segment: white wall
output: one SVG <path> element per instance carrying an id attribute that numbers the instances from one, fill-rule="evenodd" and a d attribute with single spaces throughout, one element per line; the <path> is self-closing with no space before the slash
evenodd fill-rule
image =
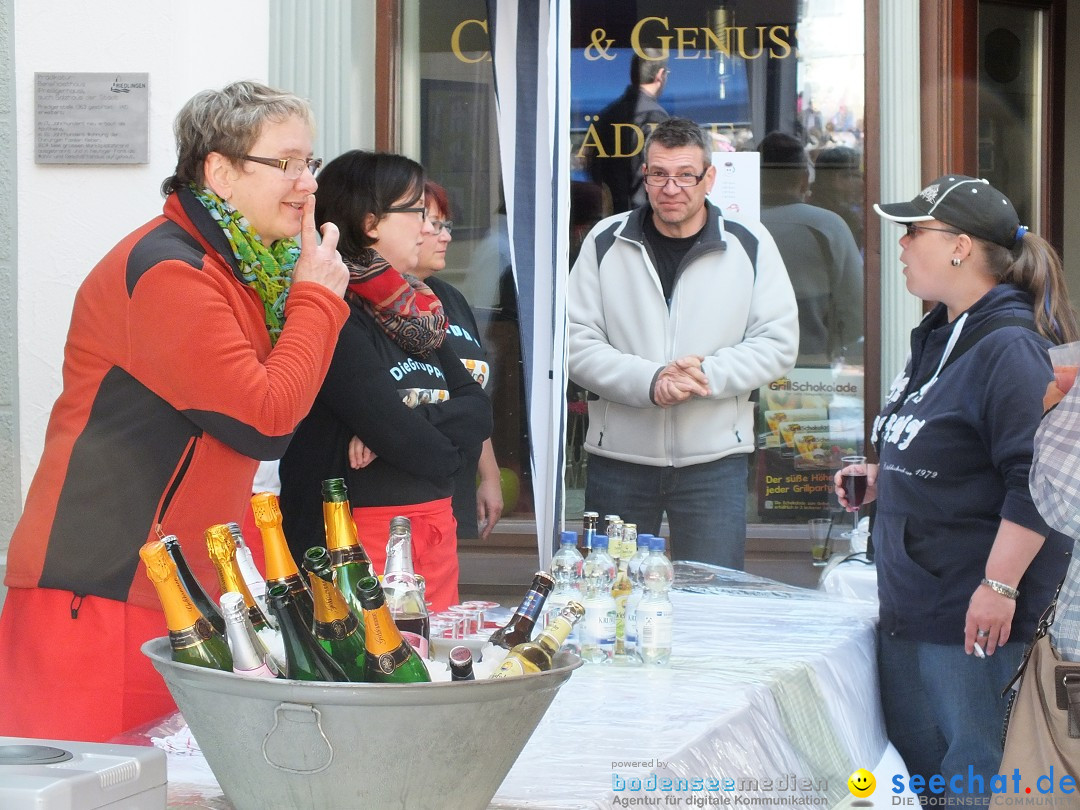
<path id="1" fill-rule="evenodd" d="M 61 387 L 62 353 L 74 294 L 86 274 L 115 241 L 161 212 L 160 184 L 175 166 L 175 146 L 171 131 L 172 121 L 180 106 L 198 91 L 242 79 L 267 81 L 269 57 L 269 0 L 237 0 L 227 3 L 204 0 L 93 0 L 16 0 L 14 34 L 16 75 L 18 190 L 18 393 L 20 473 L 24 498 L 40 457 L 48 415 Z M 150 124 L 150 164 L 136 166 L 35 165 L 33 85 L 34 72 L 145 72 L 149 74 Z"/>

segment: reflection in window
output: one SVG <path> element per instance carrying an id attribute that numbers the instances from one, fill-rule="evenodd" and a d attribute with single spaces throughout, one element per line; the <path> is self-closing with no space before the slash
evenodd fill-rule
<path id="1" fill-rule="evenodd" d="M 797 295 L 803 335 L 798 366 L 786 377 L 760 389 L 757 410 L 757 449 L 751 466 L 747 521 L 799 523 L 835 508 L 830 478 L 842 455 L 863 451 L 864 395 L 863 379 L 863 259 L 865 220 L 863 205 L 864 8 L 861 0 L 767 4 L 746 0 L 598 4 L 581 0 L 572 4 L 571 105 L 571 258 L 590 228 L 602 218 L 643 203 L 641 148 L 648 131 L 667 115 L 691 118 L 710 132 L 719 176 L 712 196 L 727 216 L 754 215 L 766 224 L 784 255 Z M 587 393 L 571 382 L 567 392 L 568 422 L 566 518 L 580 518 L 589 459 L 582 446 L 587 428 Z M 785 146 L 768 161 L 749 164 L 723 154 L 756 151 L 770 133 Z M 753 165 L 752 183 L 738 180 Z"/>
<path id="2" fill-rule="evenodd" d="M 418 43 L 419 85 L 417 95 L 420 159 L 430 178 L 447 188 L 454 225 L 445 269 L 438 276 L 462 292 L 474 311 L 492 375 L 486 388 L 492 399 L 495 423 L 492 441 L 503 480 L 504 518 L 533 516 L 529 447 L 515 287 L 511 267 L 505 206 L 502 200 L 492 72 L 486 23 L 487 12 L 484 0 L 463 0 L 453 3 L 419 0 L 417 31 L 406 34 L 406 41 Z"/>

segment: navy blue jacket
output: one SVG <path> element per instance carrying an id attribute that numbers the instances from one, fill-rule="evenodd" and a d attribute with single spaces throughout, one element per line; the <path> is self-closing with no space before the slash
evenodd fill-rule
<path id="1" fill-rule="evenodd" d="M 1051 342 L 1024 326 L 1007 326 L 988 333 L 955 360 L 929 385 L 961 318 L 949 323 L 944 305 L 938 305 L 912 333 L 910 362 L 890 392 L 890 401 L 875 421 L 873 436 L 880 458 L 874 538 L 877 557 L 881 631 L 908 639 L 945 644 L 962 644 L 968 601 L 984 576 L 986 563 L 1002 518 L 1049 537 L 1021 580 L 1012 636 L 1020 643 L 1032 635 L 1038 618 L 1065 572 L 1071 542 L 1047 527 L 1033 504 L 1028 485 L 1034 434 L 1042 415 L 1041 399 L 1052 374 L 1047 349 Z M 1001 283 L 968 309 L 960 339 L 988 320 L 1006 317 L 1032 318 L 1032 297 L 1012 285 Z"/>

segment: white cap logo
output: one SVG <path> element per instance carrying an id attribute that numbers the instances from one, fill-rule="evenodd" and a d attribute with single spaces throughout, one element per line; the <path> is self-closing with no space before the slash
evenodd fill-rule
<path id="1" fill-rule="evenodd" d="M 933 204 L 936 200 L 941 187 L 937 184 L 933 184 L 923 189 L 920 193 L 920 196 L 925 199 L 928 203 Z"/>

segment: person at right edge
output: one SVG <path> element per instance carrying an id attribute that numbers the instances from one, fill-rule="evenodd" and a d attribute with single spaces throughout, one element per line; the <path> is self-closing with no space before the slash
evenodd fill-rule
<path id="1" fill-rule="evenodd" d="M 1041 396 L 1052 374 L 1047 347 L 1077 339 L 1076 321 L 1068 303 L 1060 260 L 1048 243 L 1022 226 L 1011 202 L 985 180 L 950 174 L 933 181 L 909 202 L 874 206 L 881 217 L 907 226 L 900 242 L 907 288 L 916 297 L 939 302 L 911 333 L 911 358 L 893 384 L 871 433 L 880 464 L 868 466 L 867 503 L 877 498 L 873 537 L 877 554 L 879 609 L 878 661 L 881 696 L 887 732 L 913 776 L 943 776 L 948 790 L 969 804 L 974 800 L 988 796 L 1002 756 L 1001 733 L 1006 704 L 1001 692 L 1017 668 L 1038 621 L 1066 570 L 1069 541 L 1049 528 L 1037 510 L 1028 487 L 1034 436 L 1042 414 Z M 841 469 L 834 480 L 840 503 L 846 507 Z"/>
<path id="2" fill-rule="evenodd" d="M 753 392 L 792 369 L 798 349 L 798 314 L 793 290 L 775 242 L 760 222 L 727 220 L 705 197 L 716 179 L 707 134 L 691 120 L 675 118 L 659 123 L 646 140 L 644 178 L 649 203 L 639 209 L 601 220 L 585 238 L 570 277 L 567 297 L 569 377 L 588 391 L 589 425 L 585 443 L 588 459 L 584 508 L 636 523 L 640 533 L 658 534 L 665 511 L 669 520 L 673 557 L 741 569 L 744 563 L 748 456 L 755 450 Z"/>

